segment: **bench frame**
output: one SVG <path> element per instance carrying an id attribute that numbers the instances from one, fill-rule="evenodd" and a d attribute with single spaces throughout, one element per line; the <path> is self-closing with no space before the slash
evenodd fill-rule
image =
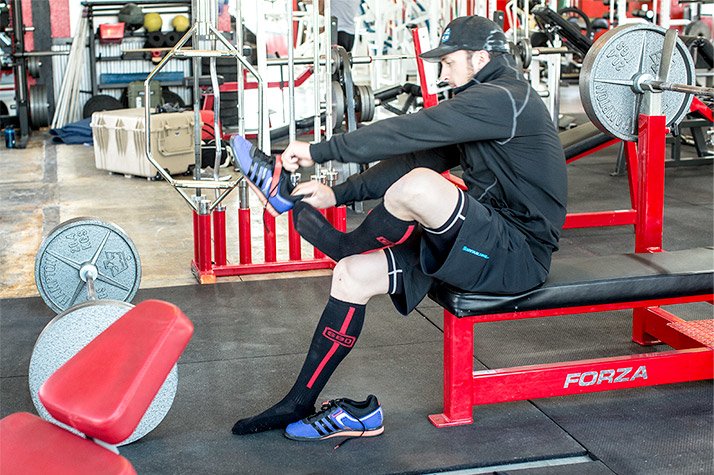
<path id="1" fill-rule="evenodd" d="M 459 317 L 444 309 L 444 408 L 442 413 L 430 415 L 429 419 L 437 427 L 471 424 L 473 406 L 494 403 L 702 380 L 714 378 L 714 351 L 671 325 L 685 321 L 658 306 L 706 301 L 712 303 L 714 295 L 710 294 L 565 308 Z M 669 351 L 507 368 L 474 372 L 474 327 L 476 323 L 631 309 L 633 313 L 632 340 L 641 345 L 667 344 L 675 350 Z M 639 118 L 638 144 L 628 143 L 628 174 L 632 204 L 631 210 L 569 215 L 566 228 L 634 224 L 636 253 L 661 252 L 664 197 L 664 170 L 666 125 L 664 116 L 650 116 L 642 114 Z"/>

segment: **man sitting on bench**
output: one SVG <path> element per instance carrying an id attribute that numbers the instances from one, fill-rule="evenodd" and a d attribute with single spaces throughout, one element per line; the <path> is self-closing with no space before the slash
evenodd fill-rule
<path id="1" fill-rule="evenodd" d="M 396 309 L 406 316 L 428 293 L 434 278 L 466 290 L 498 294 L 519 293 L 543 284 L 548 274 L 552 253 L 556 250 L 566 211 L 567 186 L 565 160 L 558 135 L 542 100 L 516 68 L 503 31 L 489 19 L 475 16 L 456 18 L 446 27 L 438 47 L 421 55 L 425 60 L 442 62 L 441 79 L 453 86 L 454 98 L 415 113 L 390 118 L 317 144 L 292 142 L 282 154 L 282 166 L 287 172 L 331 160 L 357 163 L 382 162 L 332 188 L 315 181 L 299 184 L 291 194 L 304 197 L 294 205 L 295 226 L 301 235 L 336 262 L 330 296 L 317 327 L 305 362 L 292 389 L 281 401 L 259 415 L 238 421 L 233 428 L 234 434 L 248 434 L 287 426 L 313 413 L 317 397 L 340 362 L 349 353 L 361 331 L 367 302 L 374 295 L 390 294 Z M 317 209 L 358 201 L 383 198 L 356 230 L 344 234 L 334 229 Z M 460 165 L 467 190 L 458 189 L 440 173 Z M 300 439 L 334 436 L 331 417 L 314 436 L 299 435 Z M 339 400 L 325 411 L 339 406 L 363 423 L 357 407 Z M 270 163 L 255 149 L 242 149 L 260 164 Z M 320 415 L 306 420 L 313 424 Z M 287 435 L 298 439 L 290 428 Z"/>

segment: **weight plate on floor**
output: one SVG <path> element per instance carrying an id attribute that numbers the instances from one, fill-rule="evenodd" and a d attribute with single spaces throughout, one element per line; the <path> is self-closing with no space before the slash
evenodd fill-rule
<path id="1" fill-rule="evenodd" d="M 633 87 L 634 79 L 643 74 L 650 74 L 655 80 L 658 74 L 666 29 L 650 24 L 627 24 L 608 31 L 596 40 L 583 61 L 581 73 L 580 94 L 585 111 L 592 122 L 601 130 L 624 140 L 633 141 L 637 140 L 639 109 L 643 95 L 634 91 Z M 685 45 L 680 39 L 676 39 L 667 81 L 673 83 L 694 84 L 695 76 L 693 61 Z M 671 126 L 680 122 L 688 112 L 693 96 L 689 94 L 671 91 L 661 92 L 662 113 L 667 117 L 667 125 Z"/>
<path id="2" fill-rule="evenodd" d="M 29 94 L 30 120 L 33 128 L 37 129 L 39 128 L 48 126 L 50 122 L 49 113 L 49 107 L 47 89 L 44 85 L 35 85 L 30 87 Z"/>
<path id="3" fill-rule="evenodd" d="M 141 276 L 141 266 L 138 253 L 133 243 L 122 229 L 113 224 L 104 222 L 95 218 L 75 218 L 61 224 L 51 231 L 41 244 L 35 262 L 35 280 L 40 295 L 48 306 L 58 314 L 74 305 L 88 300 L 87 285 L 80 276 L 80 268 L 96 268 L 95 290 L 99 299 L 109 299 L 123 301 L 131 301 L 138 290 Z"/>
<path id="4" fill-rule="evenodd" d="M 89 301 L 74 307 L 50 321 L 37 339 L 31 357 L 28 375 L 30 393 L 34 406 L 41 417 L 62 427 L 76 434 L 80 432 L 54 419 L 40 401 L 38 395 L 40 387 L 58 368 L 75 355 L 98 335 L 133 307 L 130 303 L 102 299 L 101 301 Z M 174 365 L 134 432 L 118 445 L 124 445 L 136 441 L 154 429 L 164 418 L 172 405 L 178 382 L 177 366 Z"/>
<path id="5" fill-rule="evenodd" d="M 83 118 L 89 118 L 95 112 L 110 110 L 116 110 L 125 108 L 124 104 L 120 100 L 108 95 L 100 94 L 89 98 L 83 107 L 83 113 L 82 111 Z"/>

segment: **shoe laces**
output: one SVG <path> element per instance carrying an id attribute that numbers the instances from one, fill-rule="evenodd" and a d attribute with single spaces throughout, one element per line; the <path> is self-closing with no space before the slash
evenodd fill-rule
<path id="1" fill-rule="evenodd" d="M 324 417 L 326 413 L 335 408 L 345 409 L 340 405 L 345 399 L 334 399 L 322 403 L 320 410 L 315 415 L 307 417 L 307 421 L 311 423 Z M 347 437 L 336 445 L 334 446 L 333 450 L 338 449 L 349 441 L 363 436 L 366 431 L 366 427 L 359 417 L 354 417 L 361 424 L 361 431 L 359 435 Z"/>

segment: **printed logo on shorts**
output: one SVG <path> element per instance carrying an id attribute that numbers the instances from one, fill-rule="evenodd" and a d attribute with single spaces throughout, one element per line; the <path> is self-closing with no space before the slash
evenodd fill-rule
<path id="1" fill-rule="evenodd" d="M 482 258 L 485 259 L 489 259 L 490 257 L 486 254 L 476 250 L 468 247 L 469 246 L 464 245 L 461 250 L 468 253 Z"/>
<path id="2" fill-rule="evenodd" d="M 327 326 L 323 331 L 323 336 L 332 341 L 340 345 L 348 348 L 352 348 L 357 338 L 339 332 Z"/>

